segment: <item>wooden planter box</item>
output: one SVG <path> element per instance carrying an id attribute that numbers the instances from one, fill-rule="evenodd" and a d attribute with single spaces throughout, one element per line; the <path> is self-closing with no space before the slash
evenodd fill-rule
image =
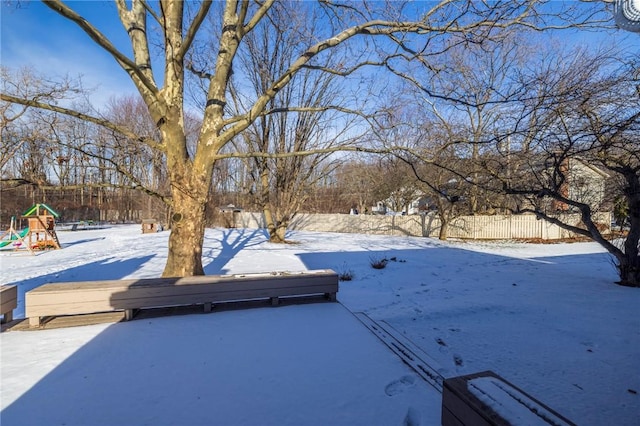
<path id="1" fill-rule="evenodd" d="M 1 322 L 5 323 L 9 322 L 13 320 L 13 311 L 17 306 L 17 288 L 14 284 L 10 286 L 0 286 L 0 312 L 3 316 Z"/>
<path id="2" fill-rule="evenodd" d="M 575 426 L 572 422 L 515 386 L 491 371 L 485 371 L 479 373 L 446 379 L 443 384 L 442 421 L 442 426 L 532 426 L 536 425 Z"/>
<path id="3" fill-rule="evenodd" d="M 281 297 L 320 295 L 335 302 L 338 289 L 338 276 L 333 270 L 317 270 L 303 272 L 230 275 L 211 275 L 175 278 L 163 278 L 93 281 L 57 283 L 46 284 L 27 292 L 25 298 L 26 315 L 31 326 L 39 326 L 42 317 L 120 311 L 125 311 L 126 318 L 130 319 L 136 309 L 202 304 L 205 311 L 210 311 L 213 303 L 265 299 L 270 299 L 273 306 L 277 305 Z"/>

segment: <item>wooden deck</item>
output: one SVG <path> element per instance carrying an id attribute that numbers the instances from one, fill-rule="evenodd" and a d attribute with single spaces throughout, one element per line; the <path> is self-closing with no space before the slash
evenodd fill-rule
<path id="1" fill-rule="evenodd" d="M 338 290 L 338 276 L 333 270 L 316 270 L 293 273 L 278 273 L 227 275 L 214 275 L 189 277 L 94 281 L 55 283 L 46 284 L 26 293 L 25 298 L 25 310 L 30 326 L 38 327 L 44 317 L 118 311 L 124 311 L 126 319 L 131 319 L 137 309 L 190 305 L 203 305 L 205 313 L 211 310 L 214 303 L 267 299 L 274 305 L 278 305 L 281 298 L 317 295 L 329 300 L 335 301 Z"/>

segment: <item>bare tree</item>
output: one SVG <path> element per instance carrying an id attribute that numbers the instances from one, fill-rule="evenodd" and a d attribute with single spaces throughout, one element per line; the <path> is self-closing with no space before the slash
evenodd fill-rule
<path id="1" fill-rule="evenodd" d="M 3 93 L 11 93 L 22 98 L 29 99 L 40 102 L 54 103 L 63 99 L 68 99 L 82 94 L 82 87 L 80 82 L 76 82 L 66 77 L 61 82 L 55 82 L 29 68 L 25 68 L 13 71 L 3 65 L 0 69 L 0 80 Z M 23 126 L 24 122 L 20 120 L 29 115 L 28 106 L 9 102 L 0 102 L 0 135 L 2 142 L 0 146 L 0 170 L 5 171 L 5 166 L 8 162 L 27 141 L 30 137 L 20 137 L 28 130 Z M 38 126 L 34 121 L 30 126 Z M 3 174 L 2 179 L 8 179 Z"/>
<path id="2" fill-rule="evenodd" d="M 160 140 L 137 135 L 111 121 L 16 93 L 3 92 L 0 98 L 5 101 L 65 113 L 119 132 L 165 154 L 171 190 L 172 225 L 167 262 L 163 276 L 203 274 L 201 258 L 205 221 L 205 210 L 215 164 L 224 157 L 223 148 L 265 113 L 271 100 L 303 69 L 310 67 L 339 75 L 348 75 L 368 64 L 386 64 L 395 54 L 409 60 L 423 60 L 426 52 L 437 53 L 443 49 L 443 41 L 456 37 L 461 43 L 478 42 L 511 25 L 534 27 L 539 25 L 572 26 L 584 21 L 585 16 L 572 15 L 573 5 L 550 8 L 550 14 L 535 1 L 457 2 L 420 3 L 410 9 L 391 3 L 379 9 L 376 3 L 321 2 L 319 6 L 327 15 L 327 25 L 299 56 L 290 58 L 286 71 L 273 80 L 273 84 L 241 114 L 230 115 L 227 107 L 229 85 L 236 57 L 247 36 L 267 19 L 275 0 L 259 2 L 228 0 L 218 8 L 212 8 L 213 1 L 189 2 L 162 0 L 154 7 L 150 2 L 115 0 L 120 19 L 130 38 L 132 56 L 128 56 L 93 25 L 60 0 L 45 0 L 45 4 L 62 17 L 75 23 L 100 47 L 110 54 L 136 86 L 160 135 Z M 201 49 L 213 58 L 211 69 L 193 69 L 206 78 L 207 94 L 200 130 L 193 153 L 189 149 L 185 126 L 185 94 L 187 59 L 197 47 L 209 13 L 217 10 L 221 13 L 215 17 L 218 44 L 212 49 Z M 337 69 L 323 62 L 326 51 L 342 48 L 361 53 L 353 55 L 350 62 Z M 154 43 L 159 43 L 163 65 L 162 82 L 158 81 L 152 57 Z M 376 44 L 367 46 L 365 40 L 376 39 Z M 593 18 L 589 9 L 587 19 Z"/>
<path id="3" fill-rule="evenodd" d="M 566 54 L 558 53 L 545 58 L 527 79 L 527 86 L 531 96 L 515 116 L 509 162 L 499 161 L 492 169 L 509 167 L 512 173 L 509 177 L 496 172 L 495 177 L 501 182 L 506 193 L 525 197 L 529 201 L 521 211 L 531 211 L 546 220 L 579 235 L 587 236 L 600 244 L 614 256 L 620 277 L 620 285 L 640 287 L 640 259 L 639 255 L 640 225 L 640 82 L 637 70 L 639 66 L 637 50 L 631 55 L 610 49 L 592 52 L 583 49 Z M 620 244 L 608 240 L 603 231 L 609 224 L 603 227 L 598 215 L 600 211 L 611 211 L 611 203 L 606 202 L 621 197 L 628 208 L 629 230 Z M 562 212 L 577 212 L 581 219 L 579 223 L 568 222 Z M 611 186 L 597 185 L 598 174 L 608 177 L 615 183 Z M 617 193 L 611 194 L 605 192 L 617 189 Z"/>
<path id="4" fill-rule="evenodd" d="M 520 65 L 524 62 L 531 47 L 531 33 L 505 30 L 497 36 L 479 43 L 461 43 L 456 39 L 450 40 L 451 45 L 443 54 L 429 62 L 421 61 L 419 67 L 411 73 L 404 73 L 393 67 L 393 72 L 401 77 L 403 83 L 397 90 L 396 105 L 391 108 L 388 119 L 378 131 L 378 135 L 382 140 L 397 139 L 400 133 L 406 140 L 406 150 L 400 157 L 411 166 L 424 191 L 431 196 L 431 205 L 435 207 L 441 223 L 440 238 L 446 239 L 449 225 L 456 216 L 466 214 L 495 213 L 497 206 L 508 207 L 508 202 L 503 195 L 499 201 L 496 192 L 487 190 L 487 177 L 481 159 L 496 153 L 496 139 L 504 129 L 504 121 L 512 105 L 518 105 L 525 92 L 517 80 Z M 402 105 L 411 105 L 410 110 Z"/>
<path id="5" fill-rule="evenodd" d="M 421 198 L 427 209 L 434 210 L 440 220 L 439 239 L 447 240 L 449 226 L 455 217 L 465 214 L 470 214 L 473 210 L 471 199 L 477 199 L 477 191 L 473 191 L 473 184 L 475 170 L 472 165 L 474 146 L 469 140 L 468 123 L 461 119 L 455 106 L 450 105 L 442 109 L 449 110 L 447 115 L 436 107 L 431 99 L 426 99 L 418 93 L 417 97 L 413 84 L 397 90 L 398 95 L 394 99 L 384 120 L 379 120 L 380 126 L 375 129 L 375 137 L 387 145 L 395 144 L 402 147 L 395 151 L 394 171 L 402 173 L 402 186 L 394 192 L 405 192 L 408 198 Z"/>
<path id="6" fill-rule="evenodd" d="M 340 207 L 337 212 L 347 213 L 354 209 L 362 214 L 373 213 L 377 213 L 377 210 L 371 211 L 372 207 L 376 207 L 377 203 L 385 200 L 389 196 L 388 191 L 380 187 L 384 180 L 385 172 L 381 165 L 381 159 L 376 157 L 359 155 L 357 158 L 351 157 L 345 157 L 335 171 L 335 180 L 334 187 L 339 195 Z"/>
<path id="7" fill-rule="evenodd" d="M 399 159 L 409 166 L 413 176 L 417 182 L 416 187 L 420 189 L 426 197 L 429 209 L 434 209 L 440 221 L 439 239 L 444 240 L 448 238 L 450 224 L 459 216 L 472 213 L 477 207 L 478 191 L 474 191 L 474 182 L 478 182 L 479 176 L 467 152 L 462 153 L 457 149 L 462 146 L 466 152 L 467 145 L 451 142 L 466 139 L 458 133 L 455 126 L 444 125 L 438 120 L 436 121 L 426 120 L 421 122 L 422 130 L 415 143 L 415 147 L 408 152 L 397 153 Z"/>
<path id="8" fill-rule="evenodd" d="M 284 243 L 287 227 L 306 202 L 315 183 L 325 177 L 335 166 L 329 161 L 330 151 L 354 140 L 349 131 L 353 120 L 335 109 L 345 109 L 335 75 L 308 68 L 300 71 L 292 78 L 292 82 L 281 90 L 269 101 L 267 110 L 233 144 L 237 151 L 260 152 L 271 156 L 247 158 L 247 166 L 257 190 L 257 203 L 262 211 L 271 242 Z M 305 8 L 288 8 L 283 4 L 276 4 L 271 10 L 269 22 L 246 37 L 246 52 L 240 52 L 240 63 L 243 69 L 242 75 L 247 76 L 251 84 L 251 91 L 238 83 L 233 89 L 234 99 L 240 111 L 246 99 L 254 99 L 264 94 L 280 75 L 286 72 L 289 65 L 289 58 L 300 55 L 313 41 L 311 37 L 318 32 L 316 27 L 321 23 L 316 10 Z M 277 155 L 292 152 L 313 152 L 320 149 L 327 153 L 282 158 Z M 338 60 L 329 58 L 326 63 L 337 69 Z M 341 123 L 341 130 L 334 123 Z"/>

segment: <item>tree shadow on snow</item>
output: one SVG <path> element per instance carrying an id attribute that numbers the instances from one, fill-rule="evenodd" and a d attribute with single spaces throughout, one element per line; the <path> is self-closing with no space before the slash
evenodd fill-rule
<path id="1" fill-rule="evenodd" d="M 85 239 L 69 242 L 64 243 L 62 247 L 69 247 L 81 244 L 83 244 L 96 241 L 104 240 L 107 238 L 103 237 L 98 237 L 100 238 L 93 238 Z"/>
<path id="2" fill-rule="evenodd" d="M 479 282 L 487 282 L 501 286 L 514 286 L 513 277 L 518 276 L 526 280 L 535 280 L 535 274 L 541 274 L 552 282 L 563 281 L 572 276 L 582 285 L 590 282 L 599 286 L 613 285 L 616 278 L 616 271 L 607 253 L 595 253 L 533 258 L 522 258 L 468 250 L 458 247 L 426 247 L 415 249 L 399 249 L 302 253 L 296 254 L 308 269 L 332 269 L 339 273 L 346 272 L 353 273 L 355 280 L 377 277 L 385 277 L 391 280 L 400 281 L 409 286 L 426 282 L 444 285 L 451 281 Z M 372 263 L 385 263 L 383 269 L 374 269 Z M 409 265 L 410 276 L 404 274 L 404 265 Z M 541 286 L 549 283 L 542 281 Z"/>
<path id="3" fill-rule="evenodd" d="M 264 235 L 264 231 L 260 229 L 230 229 L 223 231 L 222 239 L 216 240 L 221 246 L 206 246 L 208 242 L 205 239 L 205 247 L 203 251 L 203 261 L 206 259 L 213 259 L 209 263 L 203 266 L 206 275 L 225 274 L 228 270 L 224 268 L 226 264 L 236 256 L 239 252 L 248 247 L 256 246 L 265 242 Z"/>

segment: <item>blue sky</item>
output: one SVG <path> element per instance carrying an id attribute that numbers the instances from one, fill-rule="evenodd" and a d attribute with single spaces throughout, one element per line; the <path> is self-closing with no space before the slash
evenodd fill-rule
<path id="1" fill-rule="evenodd" d="M 73 77 L 82 75 L 84 86 L 95 89 L 92 99 L 95 104 L 104 104 L 111 96 L 135 93 L 135 89 L 125 73 L 113 60 L 111 56 L 98 47 L 74 24 L 61 17 L 38 1 L 23 1 L 17 2 L 0 2 L 1 14 L 0 62 L 4 65 L 12 68 L 31 66 L 40 72 L 45 73 L 52 79 L 68 74 Z M 124 53 L 129 54 L 128 37 L 118 18 L 115 5 L 110 1 L 68 1 L 69 5 L 110 38 L 115 45 L 122 49 Z M 615 35 L 610 32 L 583 32 L 563 33 L 559 38 L 568 37 L 567 43 L 587 40 L 594 43 L 599 43 L 615 37 L 623 36 L 626 44 L 637 43 L 639 35 L 617 31 Z"/>
<path id="2" fill-rule="evenodd" d="M 61 17 L 38 1 L 25 1 L 18 3 L 1 3 L 1 22 L 0 57 L 1 65 L 14 68 L 32 65 L 38 72 L 47 74 L 51 79 L 68 74 L 73 77 L 82 75 L 83 84 L 87 87 L 96 89 L 91 99 L 96 103 L 101 104 L 109 99 L 111 95 L 133 93 L 135 89 L 125 73 L 113 60 L 111 56 L 96 46 L 92 40 L 74 24 Z M 104 33 L 123 49 L 127 46 L 128 37 L 117 16 L 117 11 L 113 2 L 93 1 L 67 2 L 72 7 Z"/>

